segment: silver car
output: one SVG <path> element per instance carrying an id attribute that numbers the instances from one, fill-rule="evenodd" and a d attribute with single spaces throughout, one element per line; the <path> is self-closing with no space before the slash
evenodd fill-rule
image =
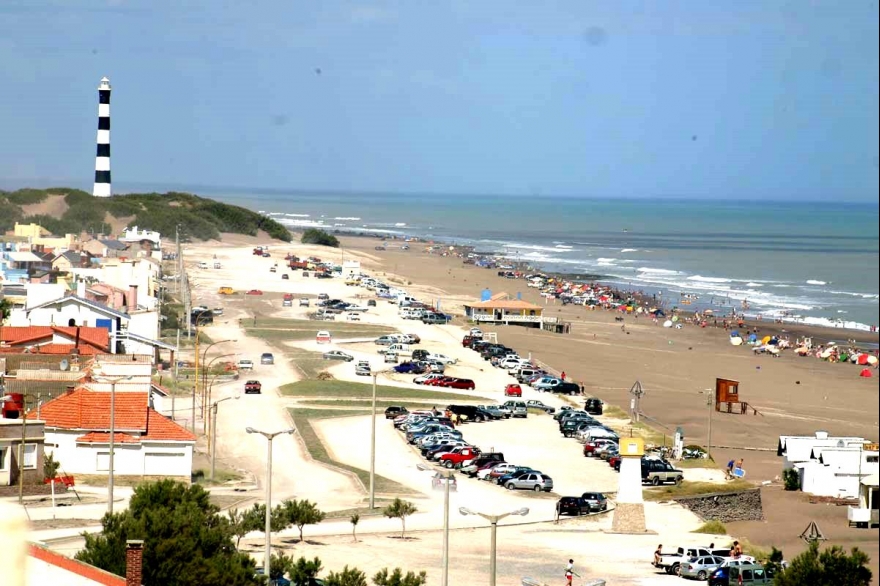
<path id="1" fill-rule="evenodd" d="M 724 562 L 724 558 L 715 556 L 702 556 L 688 559 L 686 562 L 682 562 L 679 569 L 681 577 L 694 578 L 703 581 L 707 580 L 710 574 Z"/>
<path id="2" fill-rule="evenodd" d="M 509 490 L 520 489 L 534 490 L 536 492 L 544 491 L 549 493 L 553 488 L 553 482 L 551 477 L 541 473 L 534 472 L 525 474 L 517 478 L 506 481 L 504 486 Z"/>
<path id="3" fill-rule="evenodd" d="M 481 409 L 488 413 L 491 419 L 502 419 L 511 415 L 507 414 L 494 405 L 477 405 L 478 409 Z"/>

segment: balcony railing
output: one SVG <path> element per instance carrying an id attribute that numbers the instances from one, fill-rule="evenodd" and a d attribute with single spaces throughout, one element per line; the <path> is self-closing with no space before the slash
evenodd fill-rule
<path id="1" fill-rule="evenodd" d="M 539 315 L 531 315 L 505 314 L 498 316 L 494 314 L 474 314 L 472 317 L 473 320 L 479 322 L 517 322 L 538 323 L 544 321 L 543 317 Z"/>

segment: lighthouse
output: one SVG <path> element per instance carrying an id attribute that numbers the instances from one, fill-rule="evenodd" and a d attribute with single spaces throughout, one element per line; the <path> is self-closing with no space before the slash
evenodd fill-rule
<path id="1" fill-rule="evenodd" d="M 110 103 L 111 87 L 108 77 L 102 77 L 98 89 L 99 104 L 98 111 L 97 148 L 95 166 L 95 175 L 93 193 L 94 197 L 108 197 L 112 196 L 111 183 L 110 158 Z"/>

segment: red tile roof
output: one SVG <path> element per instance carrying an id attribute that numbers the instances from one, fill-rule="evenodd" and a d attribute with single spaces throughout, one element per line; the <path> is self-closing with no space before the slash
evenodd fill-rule
<path id="1" fill-rule="evenodd" d="M 148 414 L 147 433 L 141 437 L 142 440 L 163 441 L 196 441 L 196 436 L 181 426 L 150 408 Z"/>
<path id="2" fill-rule="evenodd" d="M 109 441 L 110 413 L 110 393 L 80 388 L 50 401 L 41 406 L 40 419 L 46 422 L 46 428 L 85 430 L 90 432 L 77 438 L 78 442 L 92 443 Z M 138 443 L 142 441 L 179 441 L 194 442 L 197 438 L 186 429 L 148 407 L 148 394 L 139 392 L 117 392 L 115 404 L 116 416 L 115 427 L 117 431 L 113 440 L 122 443 Z M 137 432 L 137 436 L 122 433 L 118 430 Z M 27 414 L 27 418 L 36 418 L 36 414 L 33 410 Z"/>
<path id="3" fill-rule="evenodd" d="M 29 326 L 21 327 L 7 326 L 0 328 L 0 342 L 5 342 L 11 345 L 21 345 L 38 342 L 46 339 L 50 341 L 55 333 L 60 333 L 74 342 L 77 338 L 77 328 L 69 326 Z M 92 327 L 79 327 L 80 346 L 91 345 L 105 351 L 109 350 L 109 332 L 106 328 Z"/>
<path id="4" fill-rule="evenodd" d="M 109 443 L 110 435 L 109 433 L 97 432 L 90 432 L 77 438 L 76 443 Z M 123 433 L 114 433 L 114 443 L 140 443 L 140 439 L 129 434 Z"/>
<path id="5" fill-rule="evenodd" d="M 110 406 L 111 396 L 109 392 L 92 391 L 80 388 L 50 401 L 41 407 L 40 418 L 45 421 L 47 428 L 76 429 L 102 431 L 110 429 Z M 145 431 L 147 427 L 148 394 L 140 392 L 117 392 L 115 402 L 115 429 L 120 430 Z M 35 412 L 29 412 L 28 417 L 35 416 Z"/>
<path id="6" fill-rule="evenodd" d="M 70 573 L 92 581 L 103 586 L 125 586 L 126 582 L 125 578 L 113 574 L 96 567 L 52 551 L 35 544 L 29 544 L 29 555 L 33 558 L 51 565 Z"/>
<path id="7" fill-rule="evenodd" d="M 76 348 L 75 344 L 61 344 L 51 343 L 34 347 L 35 354 L 62 354 L 66 355 Z M 91 345 L 86 345 L 81 343 L 79 347 L 79 355 L 87 356 L 102 355 L 108 353 Z"/>

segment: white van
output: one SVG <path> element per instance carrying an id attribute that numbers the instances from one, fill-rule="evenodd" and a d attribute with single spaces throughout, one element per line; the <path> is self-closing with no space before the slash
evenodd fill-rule
<path id="1" fill-rule="evenodd" d="M 198 267 L 200 269 L 208 269 L 209 267 L 208 263 L 204 261 L 200 261 L 202 262 L 199 262 Z"/>
<path id="2" fill-rule="evenodd" d="M 412 356 L 412 346 L 407 344 L 395 343 L 390 345 L 386 348 L 382 348 L 377 352 L 382 353 L 394 353 L 399 356 Z"/>

